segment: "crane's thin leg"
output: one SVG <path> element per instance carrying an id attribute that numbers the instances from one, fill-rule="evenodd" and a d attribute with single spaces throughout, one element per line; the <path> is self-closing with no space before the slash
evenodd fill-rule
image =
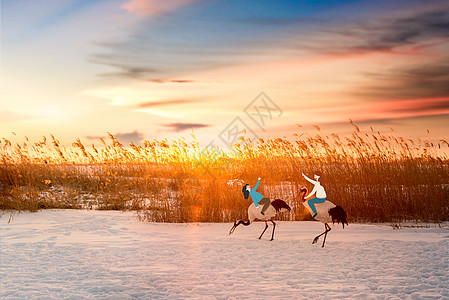
<path id="1" fill-rule="evenodd" d="M 230 229 L 229 234 L 230 235 L 234 232 L 237 226 L 237 224 L 238 223 L 234 222 L 233 227 Z"/>
<path id="2" fill-rule="evenodd" d="M 325 228 L 325 231 L 319 235 L 315 237 L 312 243 L 313 244 L 317 243 L 317 242 L 320 236 L 321 237 L 324 233 L 327 237 L 327 231 L 328 233 L 331 229 L 328 225 L 327 223 L 324 224 Z M 324 248 L 324 244 L 323 242 L 323 246 Z"/>
<path id="3" fill-rule="evenodd" d="M 276 224 L 272 219 L 271 221 L 273 224 L 273 229 L 272 233 L 271 242 L 274 238 L 274 235 Z"/>
<path id="4" fill-rule="evenodd" d="M 325 225 L 325 232 L 322 233 L 315 237 L 312 243 L 313 244 L 317 243 L 317 242 L 319 238 L 320 237 L 324 234 L 325 234 L 327 229 Z"/>
<path id="5" fill-rule="evenodd" d="M 261 238 L 265 232 L 267 230 L 268 226 L 267 222 L 265 222 L 265 227 L 259 238 L 260 240 Z"/>
<path id="6" fill-rule="evenodd" d="M 324 238 L 322 246 L 323 248 L 326 240 L 327 234 L 330 230 L 331 232 L 331 230 L 330 226 L 326 223 L 325 224 L 326 229 Z"/>

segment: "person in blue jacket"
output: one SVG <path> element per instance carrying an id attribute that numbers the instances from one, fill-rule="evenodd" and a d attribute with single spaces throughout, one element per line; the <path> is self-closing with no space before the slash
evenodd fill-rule
<path id="1" fill-rule="evenodd" d="M 255 187 L 251 189 L 249 185 L 250 184 L 245 184 L 243 187 L 242 191 L 244 195 L 245 200 L 246 198 L 247 200 L 250 195 L 254 203 L 257 208 L 259 204 L 263 205 L 263 207 L 261 211 L 261 213 L 263 216 L 266 210 L 271 204 L 271 200 L 268 198 L 263 197 L 263 195 L 256 191 L 259 186 L 261 178 L 259 177 L 257 183 Z"/>

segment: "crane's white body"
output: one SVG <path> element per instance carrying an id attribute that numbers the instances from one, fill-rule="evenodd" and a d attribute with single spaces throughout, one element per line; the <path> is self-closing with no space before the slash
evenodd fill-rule
<path id="1" fill-rule="evenodd" d="M 258 205 L 258 207 L 257 208 L 253 202 L 248 208 L 248 216 L 249 222 L 252 222 L 257 219 L 263 221 L 267 221 L 272 219 L 276 214 L 277 213 L 275 208 L 271 205 L 270 205 L 264 213 L 266 215 L 262 215 L 261 212 L 263 205 Z M 283 208 L 279 212 L 287 211 L 287 209 Z"/>
<path id="2" fill-rule="evenodd" d="M 326 201 L 322 203 L 318 203 L 314 204 L 317 213 L 314 217 L 314 219 L 323 223 L 325 227 L 325 231 L 319 235 L 315 237 L 312 243 L 316 243 L 320 237 L 324 234 L 324 238 L 322 246 L 323 248 L 326 240 L 327 234 L 332 228 L 327 224 L 331 222 L 342 223 L 343 229 L 345 223 L 348 224 L 347 219 L 346 213 L 341 206 L 337 206 L 331 202 L 326 200 Z M 305 195 L 307 194 L 307 188 L 304 187 L 299 190 L 303 193 L 301 198 L 301 202 L 313 217 L 314 214 L 309 204 L 305 199 Z"/>
<path id="3" fill-rule="evenodd" d="M 332 219 L 329 213 L 329 210 L 337 206 L 331 202 L 327 200 L 325 202 L 321 203 L 314 204 L 317 214 L 314 218 L 314 219 L 323 223 L 331 223 Z M 301 202 L 304 206 L 309 212 L 312 216 L 314 214 L 307 201 Z"/>
<path id="4" fill-rule="evenodd" d="M 265 210 L 264 214 L 261 214 L 261 210 L 263 209 L 263 205 L 258 205 L 257 208 L 253 202 L 248 208 L 248 221 L 244 221 L 240 220 L 235 221 L 229 233 L 230 235 L 235 231 L 236 227 L 243 223 L 244 226 L 248 226 L 257 219 L 265 222 L 265 228 L 262 233 L 259 237 L 260 240 L 261 238 L 268 227 L 267 221 L 271 221 L 273 228 L 271 240 L 274 240 L 274 235 L 276 224 L 272 219 L 277 213 L 285 211 L 291 211 L 291 209 L 285 201 L 278 199 L 274 199 L 276 200 L 271 201 L 271 205 Z"/>

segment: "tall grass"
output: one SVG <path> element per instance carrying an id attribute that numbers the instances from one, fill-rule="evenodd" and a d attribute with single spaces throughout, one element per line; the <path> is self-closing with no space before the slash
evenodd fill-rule
<path id="1" fill-rule="evenodd" d="M 322 171 L 329 200 L 344 207 L 351 221 L 397 222 L 407 220 L 434 221 L 449 221 L 449 160 L 442 150 L 447 150 L 449 143 L 444 140 L 435 143 L 425 140 L 406 140 L 393 134 L 387 135 L 373 130 L 365 134 L 353 123 L 354 130 L 350 136 L 341 137 L 337 134 L 323 135 L 317 125 L 314 134 L 303 133 L 293 135 L 292 139 L 282 138 L 252 141 L 241 137 L 230 149 L 211 150 L 201 147 L 193 134 L 189 139 L 143 141 L 143 145 L 123 145 L 110 133 L 107 141 L 101 139 L 98 145 L 84 145 L 79 138 L 69 147 L 65 147 L 54 137 L 37 142 L 14 143 L 4 138 L 0 143 L 0 210 L 25 210 L 34 211 L 45 208 L 70 208 L 136 210 L 142 220 L 169 222 L 226 222 L 245 217 L 247 208 L 251 201 L 243 198 L 241 192 L 243 182 L 255 185 L 258 176 L 264 178 L 259 189 L 266 197 L 283 199 L 293 208 L 292 212 L 278 217 L 285 220 L 303 220 L 311 218 L 299 201 L 299 188 L 310 185 L 302 178 L 301 173 L 312 175 L 315 170 Z"/>

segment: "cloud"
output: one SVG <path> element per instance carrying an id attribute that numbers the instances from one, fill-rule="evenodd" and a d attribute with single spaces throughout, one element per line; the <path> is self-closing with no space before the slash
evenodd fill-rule
<path id="1" fill-rule="evenodd" d="M 105 136 L 98 136 L 90 135 L 86 135 L 85 138 L 89 140 L 95 140 L 104 139 L 107 137 Z"/>
<path id="2" fill-rule="evenodd" d="M 122 8 L 133 14 L 141 16 L 148 16 L 160 14 L 169 12 L 175 10 L 184 6 L 192 3 L 199 0 L 132 0 L 122 5 Z"/>
<path id="3" fill-rule="evenodd" d="M 147 81 L 155 83 L 194 83 L 197 81 L 193 80 L 177 79 L 148 79 Z"/>
<path id="4" fill-rule="evenodd" d="M 396 106 L 391 108 L 390 111 L 400 113 L 415 115 L 449 114 L 449 97 L 445 98 L 438 98 L 422 99 L 418 101 L 411 102 L 407 101 L 396 103 Z"/>
<path id="5" fill-rule="evenodd" d="M 386 101 L 361 103 L 353 105 L 343 106 L 336 108 L 331 108 L 329 111 L 344 113 L 345 112 L 349 116 L 357 116 L 353 118 L 358 122 L 361 121 L 375 121 L 377 122 L 383 119 L 389 120 L 428 116 L 449 115 L 449 97 L 445 97 L 443 98 L 429 98 L 406 100 L 392 100 Z"/>
<path id="6" fill-rule="evenodd" d="M 398 60 L 392 57 L 391 66 L 387 65 L 376 67 L 376 71 L 382 74 L 360 74 L 370 81 L 358 81 L 364 84 L 346 93 L 357 96 L 362 100 L 399 99 L 437 97 L 447 95 L 448 90 L 447 77 L 439 75 L 445 71 L 447 59 L 441 58 L 441 53 L 432 53 L 433 58 L 426 54 L 429 62 L 428 66 L 417 65 L 414 71 L 409 66 L 423 60 L 418 55 L 415 63 L 412 56 L 406 59 L 404 52 L 424 47 L 430 43 L 447 40 L 449 33 L 449 5 L 443 4 L 428 5 L 420 2 L 410 5 L 402 3 L 389 10 L 390 4 L 372 13 L 367 10 L 360 12 L 351 7 L 340 16 L 322 14 L 314 15 L 285 14 L 273 15 L 260 12 L 252 14 L 222 15 L 216 20 L 199 12 L 201 10 L 208 11 L 206 5 L 198 3 L 201 9 L 189 11 L 189 19 L 181 10 L 149 20 L 142 21 L 141 26 L 125 38 L 119 41 L 96 44 L 102 47 L 101 51 L 88 57 L 91 62 L 113 67 L 111 72 L 100 75 L 110 78 L 141 80 L 156 84 L 187 85 L 196 81 L 189 79 L 192 74 L 199 74 L 226 66 L 255 65 L 277 60 L 302 60 L 307 63 L 318 57 L 337 61 L 340 56 L 347 56 L 382 52 L 386 55 L 398 55 Z M 151 107 L 164 105 L 162 101 L 142 103 L 139 107 Z M 153 1 L 130 1 L 127 4 L 152 6 Z M 408 69 L 391 69 L 401 61 L 409 64 Z M 170 100 L 166 105 L 183 104 L 178 100 Z M 222 2 L 216 2 L 214 8 L 222 7 Z M 341 72 L 349 72 L 351 66 Z M 146 102 L 145 98 L 135 102 Z M 369 56 L 367 64 L 372 61 Z M 360 63 L 361 69 L 365 65 Z"/>
<path id="7" fill-rule="evenodd" d="M 0 111 L 0 123 L 14 122 L 28 120 L 33 119 L 37 118 L 32 116 L 17 113 L 10 111 Z"/>
<path id="8" fill-rule="evenodd" d="M 126 46 L 121 47 L 121 44 L 99 43 L 94 43 L 98 46 L 106 48 L 112 50 L 113 53 L 92 54 L 86 60 L 91 63 L 105 65 L 118 69 L 119 71 L 115 72 L 111 72 L 99 74 L 100 77 L 117 78 L 122 78 L 122 77 L 134 79 L 142 79 L 146 77 L 154 76 L 154 74 L 161 74 L 162 70 L 158 68 L 148 66 L 141 62 L 141 64 L 132 62 L 133 60 L 128 57 L 127 53 L 130 51 L 132 54 L 134 50 L 126 50 Z"/>
<path id="9" fill-rule="evenodd" d="M 144 31 L 141 35 L 133 36 L 127 40 L 110 43 L 95 43 L 95 45 L 102 48 L 101 52 L 91 54 L 87 57 L 87 62 L 108 66 L 118 70 L 99 74 L 100 77 L 115 78 L 138 79 L 156 83 L 194 83 L 194 80 L 174 79 L 164 79 L 169 78 L 184 76 L 193 72 L 207 70 L 234 64 L 247 62 L 256 57 L 259 50 L 247 50 L 244 45 L 238 45 L 232 42 L 231 50 L 223 41 L 210 42 L 206 37 L 204 41 L 199 42 L 197 37 L 182 38 L 178 36 L 182 30 L 175 32 L 169 31 L 162 33 L 169 38 L 149 37 Z M 175 39 L 180 41 L 168 41 L 163 39 Z M 189 34 L 194 35 L 194 32 Z"/>
<path id="10" fill-rule="evenodd" d="M 443 42 L 449 35 L 449 3 L 437 2 L 416 2 L 412 4 L 405 2 L 385 3 L 384 7 L 380 8 L 381 4 L 371 8 L 368 1 L 361 1 L 360 7 L 356 4 L 347 6 L 343 13 L 313 15 L 306 18 L 284 18 L 284 21 L 267 18 L 256 18 L 247 21 L 255 22 L 264 28 L 268 26 L 284 29 L 282 34 L 272 37 L 271 43 L 276 42 L 294 53 L 297 57 L 304 54 L 320 54 L 334 56 L 343 56 L 376 52 L 393 53 L 400 53 L 404 46 L 412 48 L 425 46 L 438 41 Z"/>
<path id="11" fill-rule="evenodd" d="M 183 131 L 189 129 L 202 128 L 211 126 L 209 124 L 193 123 L 171 123 L 169 124 L 164 124 L 161 126 L 167 127 L 172 129 L 170 130 L 175 132 L 179 131 Z"/>
<path id="12" fill-rule="evenodd" d="M 132 142 L 135 144 L 141 144 L 141 143 L 144 139 L 144 134 L 138 131 L 138 130 L 134 130 L 136 131 L 125 133 L 116 133 L 112 135 L 123 144 L 125 145 L 125 146 L 130 144 Z M 88 135 L 84 137 L 90 140 L 92 140 L 107 139 L 107 137 L 105 136 L 96 136 Z"/>
<path id="13" fill-rule="evenodd" d="M 439 60 L 435 60 L 431 63 L 417 65 L 391 69 L 375 73 L 366 72 L 362 74 L 371 80 L 371 84 L 359 87 L 356 91 L 350 92 L 350 94 L 363 97 L 368 100 L 379 99 L 410 99 L 436 97 L 449 97 L 449 56 Z"/>
<path id="14" fill-rule="evenodd" d="M 445 127 L 447 123 L 448 114 L 437 114 L 435 115 L 415 115 L 402 118 L 390 117 L 386 117 L 381 119 L 375 118 L 354 119 L 354 124 L 360 127 L 367 127 L 368 131 L 371 128 L 376 131 L 382 131 L 390 127 L 395 130 L 401 127 L 406 127 L 408 131 L 416 130 L 416 128 L 421 128 L 422 132 L 430 126 L 436 129 L 435 131 L 439 131 Z M 320 123 L 321 129 L 325 128 L 329 131 L 341 133 L 344 125 L 347 130 L 351 131 L 353 128 L 350 124 L 347 119 L 339 121 L 334 121 L 326 123 Z M 415 136 L 416 132 L 408 132 L 411 136 Z M 445 134 L 444 130 L 440 132 Z M 379 129 L 383 127 L 383 130 Z"/>
<path id="15" fill-rule="evenodd" d="M 144 134 L 139 132 L 136 129 L 135 131 L 127 133 L 117 133 L 114 135 L 121 143 L 126 144 L 133 142 L 136 144 L 138 144 L 142 142 L 144 138 Z"/>
<path id="16" fill-rule="evenodd" d="M 188 18 L 180 11 L 152 20 L 147 20 L 125 40 L 108 43 L 98 43 L 103 49 L 103 53 L 92 54 L 89 58 L 91 62 L 117 68 L 119 72 L 112 72 L 102 75 L 110 77 L 121 77 L 146 80 L 157 83 L 187 83 L 191 81 L 165 79 L 226 66 L 276 59 L 285 59 L 286 55 L 297 59 L 318 54 L 334 56 L 376 52 L 392 52 L 403 46 L 421 46 L 438 38 L 443 39 L 449 37 L 449 6 L 443 3 L 436 5 L 414 4 L 414 6 L 402 3 L 389 11 L 387 7 L 368 16 L 358 11 L 352 14 L 350 9 L 340 16 L 322 14 L 318 15 L 303 15 L 299 13 L 271 15 L 263 11 L 229 14 L 220 1 L 210 6 L 217 10 L 223 7 L 224 12 L 214 21 L 202 11 L 208 12 L 208 6 L 204 4 L 198 9 L 189 12 Z M 149 1 L 138 0 L 125 4 L 130 11 L 134 7 L 149 7 L 141 11 L 156 12 L 159 5 L 175 8 L 192 1 Z"/>
<path id="17" fill-rule="evenodd" d="M 393 120 L 397 120 L 418 117 L 425 117 L 449 115 L 449 96 L 445 97 L 437 98 L 403 99 L 384 99 L 380 101 L 359 101 L 347 103 L 336 102 L 334 103 L 327 103 L 326 105 L 301 109 L 300 113 L 302 116 L 302 123 L 337 123 L 348 120 L 348 118 L 353 119 L 355 123 L 364 122 L 380 123 L 384 120 L 388 120 L 389 124 Z"/>
<path id="18" fill-rule="evenodd" d="M 173 100 L 169 100 L 157 101 L 147 102 L 141 103 L 137 105 L 140 108 L 148 108 L 152 107 L 161 106 L 175 105 L 184 104 L 200 102 L 198 100 L 180 99 L 175 99 Z"/>
<path id="19" fill-rule="evenodd" d="M 449 12 L 440 9 L 436 9 L 432 11 L 415 11 L 406 16 L 396 17 L 385 17 L 381 16 L 367 21 L 352 21 L 345 25 L 330 29 L 325 29 L 323 33 L 327 33 L 328 40 L 332 46 L 328 48 L 333 50 L 320 49 L 330 54 L 334 54 L 373 52 L 384 51 L 389 52 L 400 46 L 420 45 L 423 41 L 430 40 L 437 38 L 445 38 L 449 37 Z"/>
<path id="20" fill-rule="evenodd" d="M 265 59 L 267 58 L 259 54 L 266 51 L 267 47 L 274 48 L 274 44 L 268 43 L 261 35 L 267 36 L 264 28 L 243 22 L 234 22 L 236 16 L 227 6 L 223 14 L 217 12 L 221 7 L 227 5 L 220 1 L 216 2 L 198 1 L 196 8 L 187 11 L 178 10 L 153 18 L 144 19 L 133 31 L 119 40 L 104 42 L 97 41 L 93 44 L 100 50 L 88 56 L 87 60 L 92 63 L 104 65 L 114 68 L 118 72 L 110 71 L 100 76 L 139 79 L 159 83 L 188 83 L 192 81 L 181 78 L 169 80 L 165 78 L 178 78 L 185 75 L 221 67 Z M 240 4 L 236 2 L 228 5 L 242 11 Z M 275 30 L 280 31 L 281 27 Z M 217 18 L 212 18 L 218 14 Z"/>

